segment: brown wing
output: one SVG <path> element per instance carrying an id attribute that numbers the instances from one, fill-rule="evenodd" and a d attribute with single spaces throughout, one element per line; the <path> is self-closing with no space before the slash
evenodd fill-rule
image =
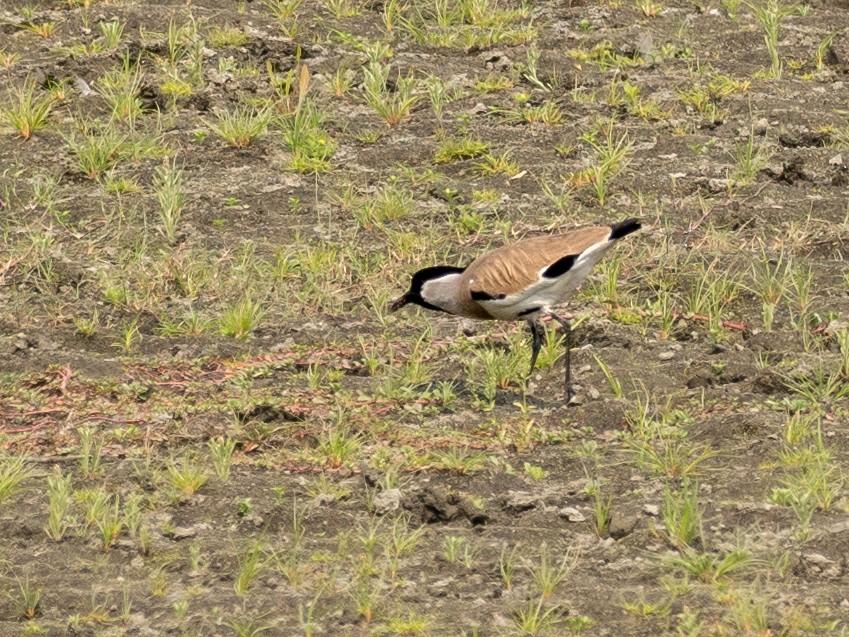
<path id="1" fill-rule="evenodd" d="M 512 295 L 522 291 L 540 279 L 540 271 L 548 267 L 564 257 L 579 255 L 592 245 L 605 241 L 611 235 L 611 228 L 607 226 L 594 226 L 581 229 L 562 235 L 538 237 L 528 239 L 496 249 L 480 257 L 467 267 L 463 275 L 463 283 L 470 292 L 495 298 Z"/>

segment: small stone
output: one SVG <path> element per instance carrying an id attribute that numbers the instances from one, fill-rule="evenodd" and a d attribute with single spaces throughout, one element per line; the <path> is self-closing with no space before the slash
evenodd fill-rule
<path id="1" fill-rule="evenodd" d="M 195 537 L 197 533 L 196 529 L 188 527 L 175 527 L 169 532 L 165 534 L 173 540 L 180 540 Z"/>
<path id="2" fill-rule="evenodd" d="M 586 517 L 579 511 L 573 507 L 565 507 L 559 511 L 559 515 L 565 519 L 570 522 L 577 523 L 585 521 Z"/>
<path id="3" fill-rule="evenodd" d="M 653 517 L 659 516 L 660 511 L 658 505 L 650 504 L 645 504 L 642 509 L 644 514 L 651 516 L 655 516 Z"/>
<path id="4" fill-rule="evenodd" d="M 835 563 L 823 555 L 818 553 L 808 553 L 803 555 L 803 558 L 808 562 L 815 565 L 820 566 L 824 566 Z"/>
<path id="5" fill-rule="evenodd" d="M 540 500 L 538 496 L 532 493 L 524 492 L 509 491 L 503 499 L 503 508 L 508 511 L 515 513 L 526 511 L 535 508 L 540 504 Z"/>
<path id="6" fill-rule="evenodd" d="M 594 387 L 590 387 L 587 391 L 587 395 L 591 400 L 595 400 L 599 399 L 600 395 L 600 393 L 598 389 Z"/>
<path id="7" fill-rule="evenodd" d="M 373 505 L 376 514 L 381 515 L 397 510 L 400 507 L 402 499 L 402 493 L 400 489 L 394 488 L 383 491 L 374 498 Z"/>
<path id="8" fill-rule="evenodd" d="M 841 166 L 844 164 L 842 156 L 842 154 L 837 154 L 829 159 L 829 164 L 833 166 Z"/>
<path id="9" fill-rule="evenodd" d="M 671 351 L 666 351 L 658 354 L 658 359 L 664 361 L 670 360 L 675 357 L 675 352 Z"/>
<path id="10" fill-rule="evenodd" d="M 246 517 L 245 520 L 250 522 L 257 528 L 262 528 L 265 523 L 263 516 L 254 514 Z"/>
<path id="11" fill-rule="evenodd" d="M 708 180 L 708 187 L 711 192 L 716 193 L 722 192 L 727 190 L 735 184 L 734 179 L 727 179 L 713 178 Z"/>
<path id="12" fill-rule="evenodd" d="M 610 537 L 617 540 L 625 537 L 631 534 L 637 526 L 639 520 L 638 520 L 637 516 L 625 514 L 626 515 L 613 515 L 608 531 Z"/>
<path id="13" fill-rule="evenodd" d="M 849 531 L 849 520 L 843 520 L 832 525 L 828 527 L 827 531 L 832 534 L 843 533 Z"/>

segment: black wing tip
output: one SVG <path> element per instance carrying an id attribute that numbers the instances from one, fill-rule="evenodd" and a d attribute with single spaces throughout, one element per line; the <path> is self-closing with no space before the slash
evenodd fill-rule
<path id="1" fill-rule="evenodd" d="M 641 222 L 635 218 L 631 218 L 619 223 L 610 225 L 611 233 L 609 239 L 611 241 L 619 239 L 638 230 L 642 227 Z"/>

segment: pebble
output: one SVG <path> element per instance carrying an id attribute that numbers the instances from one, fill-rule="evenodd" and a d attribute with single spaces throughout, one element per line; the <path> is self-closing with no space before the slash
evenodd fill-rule
<path id="1" fill-rule="evenodd" d="M 803 558 L 808 562 L 815 565 L 820 566 L 824 566 L 835 563 L 823 555 L 818 553 L 808 553 L 803 555 Z"/>
<path id="2" fill-rule="evenodd" d="M 675 352 L 671 351 L 666 351 L 658 354 L 658 359 L 665 361 L 670 360 L 675 357 Z"/>
<path id="3" fill-rule="evenodd" d="M 616 539 L 621 539 L 631 534 L 635 529 L 639 521 L 636 515 L 623 514 L 612 516 L 612 519 L 608 531 L 610 537 Z"/>
<path id="4" fill-rule="evenodd" d="M 503 509 L 514 512 L 520 512 L 532 509 L 536 507 L 540 504 L 540 497 L 530 492 L 525 492 L 509 491 L 507 495 L 503 499 Z"/>
<path id="5" fill-rule="evenodd" d="M 196 536 L 197 532 L 195 528 L 185 527 L 175 527 L 167 534 L 171 539 L 176 540 L 180 540 L 190 538 Z"/>
<path id="6" fill-rule="evenodd" d="M 650 504 L 645 504 L 642 509 L 644 514 L 651 516 L 655 516 L 653 517 L 659 516 L 660 511 L 658 505 Z"/>
<path id="7" fill-rule="evenodd" d="M 567 521 L 575 523 L 586 521 L 586 517 L 579 511 L 573 507 L 565 507 L 559 511 L 559 516 L 566 518 Z"/>
<path id="8" fill-rule="evenodd" d="M 400 489 L 395 488 L 388 489 L 380 493 L 374 498 L 373 505 L 376 514 L 381 515 L 397 510 L 400 507 L 402 499 L 402 493 Z"/>

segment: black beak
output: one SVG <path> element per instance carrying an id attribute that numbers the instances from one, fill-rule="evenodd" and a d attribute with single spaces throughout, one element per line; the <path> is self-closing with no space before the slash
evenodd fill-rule
<path id="1" fill-rule="evenodd" d="M 389 309 L 390 313 L 394 312 L 406 305 L 411 301 L 406 293 L 390 304 Z"/>

